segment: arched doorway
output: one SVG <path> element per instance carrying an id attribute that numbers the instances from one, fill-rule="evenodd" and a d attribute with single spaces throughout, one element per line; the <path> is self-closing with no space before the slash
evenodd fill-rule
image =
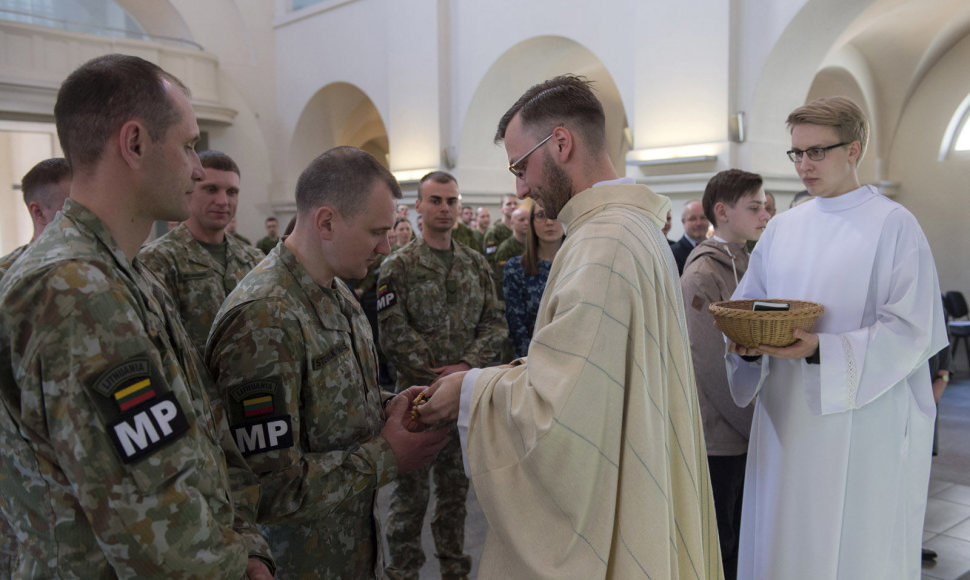
<path id="1" fill-rule="evenodd" d="M 483 77 L 464 116 L 459 143 L 457 172 L 462 184 L 463 195 L 488 194 L 489 198 L 497 199 L 496 195 L 514 191 L 513 179 L 506 170 L 508 162 L 503 148 L 495 145 L 493 141 L 499 119 L 523 92 L 531 86 L 555 76 L 568 73 L 585 76 L 594 82 L 594 90 L 605 108 L 607 123 L 607 140 L 611 159 L 621 176 L 625 169 L 625 156 L 631 145 L 626 137 L 627 118 L 619 90 L 612 76 L 598 57 L 578 42 L 561 36 L 542 36 L 526 40 L 512 47 L 499 57 Z"/>

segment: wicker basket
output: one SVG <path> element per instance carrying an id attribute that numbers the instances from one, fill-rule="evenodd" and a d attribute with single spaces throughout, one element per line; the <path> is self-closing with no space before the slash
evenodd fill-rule
<path id="1" fill-rule="evenodd" d="M 810 332 L 825 308 L 821 305 L 810 301 L 792 300 L 764 299 L 758 302 L 788 303 L 790 307 L 788 311 L 780 310 L 752 311 L 755 300 L 720 301 L 710 304 L 709 309 L 716 321 L 720 330 L 730 339 L 736 343 L 747 347 L 756 347 L 761 344 L 775 346 L 788 346 L 795 342 L 793 332 L 796 327 Z"/>

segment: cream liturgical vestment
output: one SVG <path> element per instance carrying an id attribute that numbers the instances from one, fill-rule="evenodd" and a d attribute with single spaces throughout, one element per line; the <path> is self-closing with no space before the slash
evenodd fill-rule
<path id="1" fill-rule="evenodd" d="M 739 559 L 739 579 L 914 579 L 920 576 L 920 546 L 931 458 L 932 431 L 935 412 L 927 360 L 947 344 L 937 273 L 928 244 L 915 218 L 906 209 L 866 186 L 834 198 L 818 198 L 774 217 L 758 244 L 733 299 L 779 298 L 811 300 L 826 306 L 814 330 L 820 337 L 820 364 L 764 357 L 751 364 L 732 354 L 727 355 L 728 373 L 735 402 L 744 407 L 757 397 L 747 463 Z"/>
<path id="2" fill-rule="evenodd" d="M 514 366 L 470 371 L 463 382 L 461 428 L 470 475 L 489 526 L 478 577 L 485 579 L 633 579 L 722 578 L 714 510 L 681 293 L 673 257 L 660 230 L 670 202 L 640 185 L 601 185 L 576 194 L 558 215 L 568 234 L 552 265 L 527 357 Z"/>

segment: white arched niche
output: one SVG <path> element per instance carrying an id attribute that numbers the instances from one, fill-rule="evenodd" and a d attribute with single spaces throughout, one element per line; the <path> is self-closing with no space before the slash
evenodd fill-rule
<path id="1" fill-rule="evenodd" d="M 590 79 L 597 96 L 602 103 L 606 114 L 606 135 L 611 161 L 621 176 L 625 170 L 625 156 L 630 147 L 626 134 L 627 116 L 618 88 L 612 76 L 603 63 L 592 51 L 576 41 L 560 36 L 539 36 L 520 42 L 501 55 L 483 76 L 464 116 L 460 134 L 456 173 L 462 185 L 463 194 L 500 194 L 514 191 L 514 179 L 507 171 L 508 160 L 502 147 L 493 143 L 499 120 L 512 104 L 531 86 L 561 74 L 576 74 Z"/>

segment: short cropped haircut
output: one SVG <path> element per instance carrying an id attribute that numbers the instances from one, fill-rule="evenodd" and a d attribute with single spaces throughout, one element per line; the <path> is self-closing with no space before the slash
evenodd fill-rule
<path id="1" fill-rule="evenodd" d="M 278 222 L 278 220 L 277 218 L 273 216 L 268 216 L 264 221 L 264 225 L 272 221 L 273 222 Z"/>
<path id="2" fill-rule="evenodd" d="M 718 173 L 711 178 L 706 185 L 702 200 L 703 211 L 708 220 L 717 228 L 717 222 L 714 207 L 720 202 L 733 207 L 741 197 L 757 192 L 763 186 L 763 180 L 760 175 L 737 169 L 730 169 Z"/>
<path id="3" fill-rule="evenodd" d="M 402 199 L 401 188 L 394 176 L 369 153 L 353 147 L 343 146 L 331 149 L 314 159 L 299 177 L 296 188 L 297 213 L 304 214 L 324 205 L 334 207 L 344 218 L 352 218 L 363 210 L 368 200 L 367 194 L 376 181 L 384 183 L 388 188 L 395 199 Z"/>
<path id="4" fill-rule="evenodd" d="M 443 171 L 434 171 L 426 174 L 420 179 L 417 190 L 417 195 L 419 200 L 422 199 L 422 195 L 421 191 L 424 183 L 428 181 L 432 181 L 436 183 L 445 184 L 454 182 L 457 186 L 457 179 L 450 173 Z"/>
<path id="5" fill-rule="evenodd" d="M 150 138 L 156 142 L 162 139 L 167 129 L 182 118 L 175 102 L 166 94 L 164 82 L 168 81 L 189 96 L 189 90 L 175 77 L 154 64 L 134 56 L 111 54 L 90 60 L 70 74 L 60 87 L 54 110 L 56 127 L 62 149 L 73 168 L 90 166 L 99 160 L 110 138 L 127 122 L 137 119 L 144 123 Z"/>
<path id="6" fill-rule="evenodd" d="M 229 156 L 222 152 L 214 150 L 209 150 L 198 153 L 202 167 L 206 169 L 213 169 L 219 171 L 232 172 L 241 177 L 239 168 L 235 161 Z"/>
<path id="7" fill-rule="evenodd" d="M 605 150 L 605 115 L 602 105 L 593 92 L 591 87 L 592 83 L 587 78 L 571 75 L 562 75 L 533 86 L 525 92 L 501 118 L 494 140 L 496 144 L 504 140 L 508 125 L 516 114 L 520 114 L 523 126 L 544 134 L 552 131 L 555 127 L 561 125 L 579 134 L 593 153 Z"/>
<path id="8" fill-rule="evenodd" d="M 21 187 L 25 205 L 35 202 L 48 210 L 56 209 L 52 194 L 57 193 L 53 186 L 57 186 L 60 182 L 71 177 L 71 166 L 65 158 L 51 158 L 39 162 L 25 174 L 21 180 Z M 58 201 L 64 201 L 59 199 L 60 195 L 58 193 Z"/>
<path id="9" fill-rule="evenodd" d="M 856 164 L 861 160 L 866 152 L 870 133 L 868 120 L 860 107 L 849 98 L 838 96 L 817 99 L 792 111 L 786 121 L 790 133 L 796 125 L 809 124 L 834 127 L 841 142 L 848 143 L 859 141 L 861 148 Z"/>

